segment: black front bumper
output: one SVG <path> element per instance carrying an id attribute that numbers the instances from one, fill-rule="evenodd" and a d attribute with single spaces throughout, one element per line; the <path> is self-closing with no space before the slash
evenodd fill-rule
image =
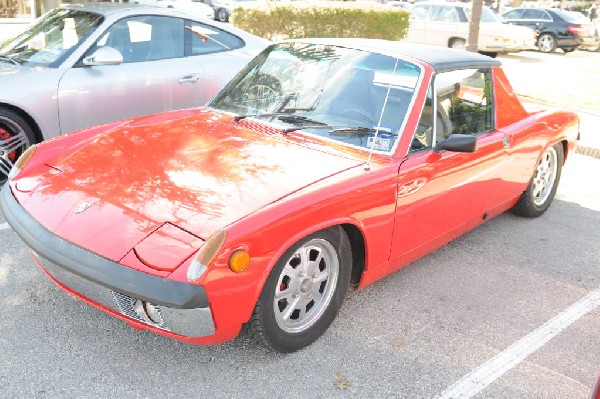
<path id="1" fill-rule="evenodd" d="M 69 289 L 93 301 L 122 313 L 130 318 L 187 336 L 200 336 L 209 335 L 214 332 L 214 326 L 207 296 L 202 286 L 171 280 L 134 270 L 85 249 L 65 240 L 48 230 L 33 218 L 15 199 L 7 182 L 0 192 L 0 209 L 9 224 L 31 250 L 33 254 L 40 264 L 55 280 Z M 148 302 L 160 308 L 170 321 L 171 328 L 141 320 L 132 313 L 128 306 L 124 306 L 123 298 L 130 298 L 132 304 L 137 300 Z M 193 320 L 197 323 L 195 328 L 186 325 Z"/>

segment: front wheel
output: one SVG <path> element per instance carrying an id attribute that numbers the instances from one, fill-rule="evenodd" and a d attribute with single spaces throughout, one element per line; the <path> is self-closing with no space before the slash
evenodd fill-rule
<path id="1" fill-rule="evenodd" d="M 29 146 L 35 142 L 33 131 L 30 126 L 23 118 L 13 111 L 6 109 L 0 109 L 0 185 L 4 184 L 12 167 L 18 158 Z"/>
<path id="2" fill-rule="evenodd" d="M 550 205 L 555 195 L 558 185 L 560 179 L 564 156 L 562 144 L 558 143 L 548 148 L 544 153 L 540 159 L 527 189 L 521 196 L 518 201 L 511 210 L 514 214 L 527 217 L 536 217 L 542 215 Z"/>
<path id="3" fill-rule="evenodd" d="M 349 239 L 341 227 L 335 227 L 312 234 L 297 243 L 284 253 L 275 266 L 266 282 L 251 318 L 245 327 L 251 339 L 260 345 L 284 353 L 292 352 L 308 346 L 322 335 L 334 320 L 345 297 L 349 286 L 352 264 Z"/>

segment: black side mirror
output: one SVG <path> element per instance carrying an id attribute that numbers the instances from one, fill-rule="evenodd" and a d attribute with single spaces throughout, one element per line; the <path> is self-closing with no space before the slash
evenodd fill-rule
<path id="1" fill-rule="evenodd" d="M 435 151 L 438 152 L 442 150 L 457 152 L 474 152 L 476 149 L 477 140 L 476 136 L 471 135 L 459 134 L 453 134 L 445 140 L 437 144 L 436 143 Z"/>

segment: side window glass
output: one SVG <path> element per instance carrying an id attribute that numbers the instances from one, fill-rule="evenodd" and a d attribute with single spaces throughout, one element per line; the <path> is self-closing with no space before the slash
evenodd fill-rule
<path id="1" fill-rule="evenodd" d="M 543 11 L 541 18 L 543 20 L 549 21 L 553 21 L 553 19 L 549 13 L 545 11 Z"/>
<path id="2" fill-rule="evenodd" d="M 493 117 L 494 113 L 493 109 L 491 71 L 487 69 L 467 69 L 438 74 L 435 81 L 437 112 L 436 119 L 436 142 L 443 141 L 452 134 L 467 134 L 472 135 L 492 130 L 494 125 Z"/>
<path id="3" fill-rule="evenodd" d="M 168 17 L 142 16 L 127 18 L 119 21 L 109 28 L 88 53 L 89 54 L 99 47 L 107 45 L 116 49 L 123 55 L 124 63 L 128 63 L 184 57 L 184 25 L 182 19 Z"/>
<path id="4" fill-rule="evenodd" d="M 233 50 L 244 46 L 244 42 L 238 37 L 211 26 L 191 21 L 186 21 L 186 38 L 189 48 L 187 55 L 199 55 Z"/>
<path id="5" fill-rule="evenodd" d="M 459 18 L 458 13 L 455 7 L 437 7 L 434 11 L 432 16 L 432 20 L 436 21 L 453 22 L 458 22 Z"/>
<path id="6" fill-rule="evenodd" d="M 545 14 L 542 10 L 526 9 L 523 14 L 525 19 L 541 20 L 545 19 Z"/>
<path id="7" fill-rule="evenodd" d="M 415 19 L 416 20 L 426 20 L 427 18 L 428 11 L 429 7 L 427 6 L 414 6 L 411 12 L 411 18 Z"/>
<path id="8" fill-rule="evenodd" d="M 431 148 L 433 145 L 433 105 L 432 107 L 433 91 L 430 85 L 427 95 L 425 104 L 423 108 L 419 122 L 411 143 L 410 152 L 416 152 L 426 148 Z"/>
<path id="9" fill-rule="evenodd" d="M 503 15 L 503 18 L 509 20 L 515 19 L 519 19 L 521 18 L 522 10 L 518 9 L 514 9 L 516 10 L 512 10 L 507 13 Z"/>

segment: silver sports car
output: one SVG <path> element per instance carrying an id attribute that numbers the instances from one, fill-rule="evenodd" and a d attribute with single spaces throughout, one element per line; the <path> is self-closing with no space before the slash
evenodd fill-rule
<path id="1" fill-rule="evenodd" d="M 141 6 L 124 6 L 117 3 L 62 7 L 51 11 L 20 35 L 0 45 L 0 183 L 4 181 L 16 159 L 31 144 L 59 135 L 102 123 L 165 111 L 203 105 L 250 60 L 270 43 L 233 27 L 176 10 Z"/>

